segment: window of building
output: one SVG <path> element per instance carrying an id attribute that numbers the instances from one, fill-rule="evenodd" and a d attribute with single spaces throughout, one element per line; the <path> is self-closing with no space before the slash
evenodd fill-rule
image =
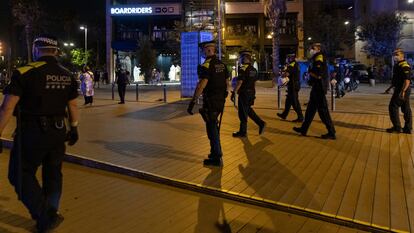
<path id="1" fill-rule="evenodd" d="M 226 30 L 227 36 L 241 36 L 252 35 L 257 36 L 258 34 L 258 19 L 256 18 L 229 18 L 231 19 L 226 19 Z"/>
<path id="2" fill-rule="evenodd" d="M 285 17 L 281 19 L 281 25 L 279 29 L 280 34 L 285 35 L 296 35 L 297 33 L 297 14 L 295 13 L 287 13 Z M 272 27 L 271 23 L 269 19 L 266 19 L 266 23 L 265 32 L 266 35 L 272 32 Z"/>
<path id="3" fill-rule="evenodd" d="M 412 21 L 410 21 L 403 25 L 402 32 L 403 39 L 404 38 L 413 38 L 414 36 L 414 25 Z"/>

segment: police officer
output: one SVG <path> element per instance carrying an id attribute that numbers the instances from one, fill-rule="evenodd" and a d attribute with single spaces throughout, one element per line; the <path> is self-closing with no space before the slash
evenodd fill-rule
<path id="1" fill-rule="evenodd" d="M 393 71 L 392 86 L 394 90 L 392 97 L 389 104 L 389 113 L 390 117 L 393 127 L 386 130 L 389 133 L 401 133 L 401 125 L 399 117 L 399 107 L 404 115 L 405 125 L 403 129 L 403 133 L 411 134 L 412 128 L 412 114 L 410 104 L 410 94 L 411 90 L 410 86 L 411 82 L 411 68 L 407 61 L 405 61 L 404 54 L 403 50 L 398 49 L 393 52 L 393 57 L 396 64 Z"/>
<path id="2" fill-rule="evenodd" d="M 296 58 L 295 54 L 289 54 L 286 60 L 287 66 L 283 72 L 284 76 L 289 78 L 288 85 L 287 97 L 285 101 L 285 108 L 283 112 L 276 115 L 285 120 L 292 106 L 295 111 L 297 115 L 297 119 L 293 120 L 293 122 L 303 122 L 303 115 L 299 101 L 299 97 L 298 93 L 300 89 L 300 69 L 295 59 Z"/>
<path id="3" fill-rule="evenodd" d="M 78 84 L 70 72 L 59 64 L 56 58 L 58 51 L 58 43 L 55 37 L 47 35 L 36 37 L 33 43 L 33 57 L 35 61 L 14 71 L 11 82 L 4 90 L 5 97 L 0 109 L 0 132 L 2 132 L 7 123 L 12 116 L 14 108 L 17 116 L 17 128 L 11 153 L 9 168 L 9 181 L 14 186 L 19 198 L 28 209 L 32 218 L 37 221 L 36 225 L 38 232 L 46 232 L 56 227 L 63 221 L 63 217 L 58 213 L 60 199 L 62 188 L 62 175 L 61 170 L 62 162 L 65 151 L 65 140 L 69 140 L 69 145 L 73 145 L 78 141 L 77 125 L 78 127 L 77 92 Z M 64 118 L 68 107 L 70 130 L 67 135 Z M 36 172 L 40 164 L 42 168 L 42 187 L 36 177 Z"/>
<path id="4" fill-rule="evenodd" d="M 239 94 L 238 95 L 238 114 L 240 121 L 240 127 L 238 132 L 233 132 L 233 137 L 246 137 L 247 133 L 247 121 L 249 117 L 259 126 L 259 135 L 263 133 L 266 124 L 255 112 L 252 107 L 254 105 L 255 95 L 255 83 L 257 80 L 257 70 L 252 66 L 251 51 L 242 51 L 238 54 L 240 54 L 241 66 L 238 71 L 237 83 L 231 95 L 231 101 L 235 102 L 235 93 Z"/>
<path id="5" fill-rule="evenodd" d="M 321 136 L 321 138 L 326 139 L 336 139 L 336 132 L 331 119 L 328 108 L 326 96 L 327 91 L 327 87 L 329 83 L 329 79 L 327 69 L 327 62 L 325 57 L 321 51 L 321 44 L 317 43 L 312 45 L 310 50 L 311 58 L 309 70 L 310 78 L 310 84 L 312 87 L 310 95 L 310 99 L 308 103 L 305 115 L 305 119 L 301 127 L 294 127 L 293 129 L 297 132 L 306 137 L 307 132 L 317 110 L 322 121 L 325 125 L 328 131 L 328 133 Z"/>
<path id="6" fill-rule="evenodd" d="M 220 61 L 216 56 L 216 49 L 214 41 L 208 41 L 200 44 L 206 59 L 204 63 L 198 69 L 199 80 L 193 97 L 188 107 L 187 112 L 192 115 L 192 111 L 198 97 L 203 93 L 203 106 L 199 111 L 206 124 L 207 135 L 210 141 L 210 145 L 211 149 L 207 159 L 204 160 L 204 165 L 209 166 L 222 166 L 222 150 L 221 148 L 219 131 L 221 122 L 221 114 L 223 114 L 225 100 L 228 94 L 227 89 L 229 86 L 229 75 L 225 64 Z"/>

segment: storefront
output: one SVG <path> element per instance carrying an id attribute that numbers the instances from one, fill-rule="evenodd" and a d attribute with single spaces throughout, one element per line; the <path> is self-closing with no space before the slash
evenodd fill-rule
<path id="1" fill-rule="evenodd" d="M 141 61 L 138 52 L 140 49 L 140 42 L 146 38 L 150 40 L 152 48 L 155 54 L 155 64 L 152 69 L 155 77 L 166 81 L 177 82 L 180 80 L 180 71 L 179 56 L 180 46 L 178 38 L 180 34 L 177 28 L 182 20 L 182 9 L 181 2 L 158 3 L 144 4 L 127 4 L 131 1 L 124 1 L 126 4 L 117 4 L 110 0 L 107 0 L 106 29 L 107 67 L 110 78 L 113 82 L 114 78 L 115 70 L 119 68 L 130 72 L 131 76 L 131 81 L 144 82 L 144 76 L 141 69 L 141 63 L 146 61 Z"/>

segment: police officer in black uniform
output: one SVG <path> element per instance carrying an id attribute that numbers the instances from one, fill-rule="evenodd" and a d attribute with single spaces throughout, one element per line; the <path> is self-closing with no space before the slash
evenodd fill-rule
<path id="1" fill-rule="evenodd" d="M 322 121 L 325 125 L 328 131 L 328 133 L 321 136 L 321 138 L 326 139 L 336 139 L 336 132 L 332 121 L 329 113 L 327 101 L 326 97 L 327 89 L 329 82 L 327 67 L 327 62 L 325 57 L 321 51 L 321 44 L 317 43 L 314 43 L 311 48 L 310 53 L 312 57 L 310 63 L 309 71 L 310 77 L 310 84 L 312 87 L 310 95 L 310 99 L 308 103 L 305 115 L 305 119 L 301 127 L 294 127 L 293 129 L 297 132 L 306 137 L 307 132 L 317 110 Z"/>
<path id="2" fill-rule="evenodd" d="M 207 134 L 210 141 L 211 150 L 208 159 L 204 159 L 204 165 L 209 166 L 222 166 L 222 150 L 221 148 L 219 131 L 221 122 L 221 116 L 223 113 L 225 101 L 228 93 L 229 81 L 229 75 L 225 64 L 220 61 L 216 56 L 216 49 L 214 41 L 200 43 L 200 47 L 202 48 L 206 58 L 205 62 L 198 68 L 199 81 L 196 88 L 194 95 L 188 107 L 187 112 L 192 115 L 192 111 L 198 97 L 203 93 L 203 107 L 199 110 L 206 125 Z"/>
<path id="3" fill-rule="evenodd" d="M 255 112 L 252 107 L 254 105 L 255 95 L 255 83 L 257 80 L 257 70 L 253 67 L 251 63 L 252 61 L 251 57 L 252 53 L 251 51 L 242 51 L 238 54 L 240 54 L 241 66 L 238 71 L 237 83 L 231 95 L 231 101 L 235 102 L 235 93 L 239 94 L 238 95 L 238 114 L 240 121 L 240 127 L 238 132 L 233 132 L 233 137 L 246 137 L 247 133 L 247 121 L 249 117 L 259 126 L 259 135 L 263 133 L 266 124 Z"/>
<path id="4" fill-rule="evenodd" d="M 392 133 L 401 133 L 401 125 L 399 117 L 399 107 L 404 115 L 405 125 L 403 129 L 403 133 L 411 134 L 412 128 L 412 113 L 410 105 L 410 101 L 411 86 L 410 88 L 411 80 L 411 68 L 407 61 L 405 61 L 403 49 L 396 49 L 393 54 L 396 65 L 394 66 L 392 82 L 392 87 L 394 87 L 394 91 L 391 99 L 389 105 L 389 113 L 390 117 L 393 127 L 387 129 L 387 132 Z"/>
<path id="5" fill-rule="evenodd" d="M 297 115 L 297 119 L 293 120 L 293 122 L 303 122 L 303 115 L 299 101 L 299 97 L 298 93 L 300 89 L 300 69 L 298 64 L 295 59 L 297 55 L 293 54 L 289 54 L 287 57 L 287 64 L 286 68 L 283 72 L 285 77 L 288 77 L 289 79 L 287 86 L 288 87 L 287 96 L 285 103 L 285 108 L 283 112 L 276 115 L 285 120 L 289 113 L 291 105 L 295 111 Z"/>
<path id="6" fill-rule="evenodd" d="M 10 82 L 4 91 L 5 96 L 0 111 L 0 131 L 1 133 L 16 108 L 17 128 L 11 153 L 9 168 L 9 181 L 14 186 L 19 198 L 28 209 L 32 217 L 37 223 L 37 232 L 46 232 L 56 227 L 63 221 L 63 217 L 58 213 L 60 199 L 62 188 L 62 175 L 61 170 L 62 162 L 65 151 L 65 140 L 69 140 L 69 145 L 74 145 L 78 139 L 77 127 L 78 123 L 78 112 L 77 108 L 78 84 L 70 72 L 59 64 L 56 58 L 58 53 L 57 40 L 52 36 L 44 35 L 36 38 L 33 43 L 33 56 L 35 61 L 15 70 Z M 67 107 L 69 113 L 70 131 L 67 133 L 64 119 Z M 42 187 L 36 177 L 36 172 L 39 166 L 42 166 Z"/>

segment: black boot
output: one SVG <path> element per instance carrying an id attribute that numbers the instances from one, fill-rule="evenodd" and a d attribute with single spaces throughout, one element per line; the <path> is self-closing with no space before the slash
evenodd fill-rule
<path id="1" fill-rule="evenodd" d="M 393 127 L 386 129 L 386 132 L 391 133 L 400 133 L 401 132 L 401 128 L 396 127 Z"/>
<path id="2" fill-rule="evenodd" d="M 246 133 L 236 132 L 235 132 L 231 135 L 234 137 L 240 137 L 238 138 L 246 137 Z"/>
<path id="3" fill-rule="evenodd" d="M 219 158 L 209 158 L 204 160 L 203 163 L 204 166 L 215 166 L 222 167 L 223 165 L 223 163 L 221 157 Z"/>
<path id="4" fill-rule="evenodd" d="M 336 135 L 333 133 L 328 133 L 321 136 L 322 139 L 328 139 L 335 140 L 336 139 Z"/>
<path id="5" fill-rule="evenodd" d="M 266 124 L 264 121 L 263 124 L 259 126 L 259 135 L 263 134 L 264 130 L 266 126 Z"/>
<path id="6" fill-rule="evenodd" d="M 277 113 L 277 116 L 284 120 L 286 120 L 286 116 L 285 115 L 281 113 Z"/>
<path id="7" fill-rule="evenodd" d="M 301 127 L 293 127 L 293 130 L 298 133 L 299 133 L 303 136 L 307 136 L 306 135 L 305 131 L 304 133 Z"/>

